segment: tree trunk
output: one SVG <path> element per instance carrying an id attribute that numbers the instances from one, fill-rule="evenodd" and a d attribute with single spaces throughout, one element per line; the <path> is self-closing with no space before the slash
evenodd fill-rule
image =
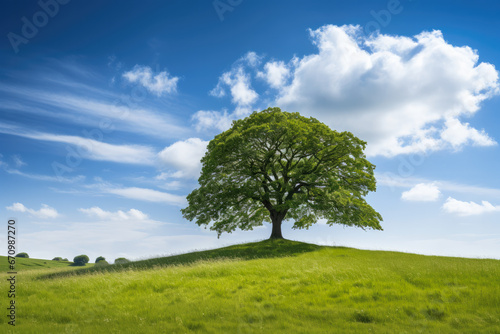
<path id="1" fill-rule="evenodd" d="M 285 217 L 286 213 L 287 212 L 283 213 L 271 212 L 270 217 L 271 217 L 272 225 L 272 232 L 270 238 L 271 239 L 284 239 L 282 235 L 281 227 L 283 218 Z"/>

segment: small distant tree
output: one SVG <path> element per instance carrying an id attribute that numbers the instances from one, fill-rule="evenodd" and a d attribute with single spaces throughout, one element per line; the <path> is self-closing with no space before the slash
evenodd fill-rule
<path id="1" fill-rule="evenodd" d="M 105 260 L 101 260 L 97 262 L 96 262 L 95 266 L 106 266 L 110 264 Z"/>
<path id="2" fill-rule="evenodd" d="M 85 266 L 89 261 L 89 257 L 86 255 L 79 255 L 75 257 L 74 256 L 74 261 L 73 259 L 74 265 L 79 266 Z"/>
<path id="3" fill-rule="evenodd" d="M 131 261 L 123 257 L 115 259 L 114 263 L 117 264 L 124 264 L 129 262 Z"/>
<path id="4" fill-rule="evenodd" d="M 95 263 L 97 263 L 101 261 L 105 261 L 105 257 L 101 256 L 100 256 L 96 258 Z"/>
<path id="5" fill-rule="evenodd" d="M 29 258 L 29 255 L 27 253 L 23 252 L 20 253 L 19 252 L 16 256 L 15 254 L 15 257 L 20 258 Z"/>
<path id="6" fill-rule="evenodd" d="M 53 261 L 63 261 L 62 257 L 56 257 L 51 260 Z"/>
<path id="7" fill-rule="evenodd" d="M 61 261 L 68 261 L 66 262 L 70 261 L 66 258 L 65 258 Z"/>

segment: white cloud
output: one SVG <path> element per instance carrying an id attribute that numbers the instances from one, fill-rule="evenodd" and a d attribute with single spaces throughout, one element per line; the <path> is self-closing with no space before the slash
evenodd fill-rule
<path id="1" fill-rule="evenodd" d="M 479 204 L 474 202 L 466 202 L 457 200 L 451 197 L 449 197 L 443 205 L 443 208 L 446 212 L 459 215 L 460 216 L 465 216 L 478 215 L 491 212 L 500 212 L 500 206 L 495 206 L 487 201 L 483 201 Z"/>
<path id="2" fill-rule="evenodd" d="M 67 183 L 74 183 L 82 181 L 86 178 L 84 177 L 86 176 L 80 175 L 73 177 L 54 176 L 37 174 L 27 173 L 22 172 L 18 170 L 12 169 L 5 169 L 6 172 L 10 174 L 22 176 L 31 179 L 42 181 L 56 182 Z"/>
<path id="3" fill-rule="evenodd" d="M 222 112 L 214 111 L 208 111 L 200 110 L 194 114 L 191 119 L 195 122 L 195 126 L 197 131 L 201 131 L 203 129 L 214 128 L 220 131 L 224 131 L 230 128 L 232 122 L 235 118 L 234 116 L 227 113 L 227 111 Z"/>
<path id="4" fill-rule="evenodd" d="M 148 220 L 148 215 L 136 209 L 131 209 L 126 212 L 119 210 L 115 212 L 106 211 L 98 207 L 92 207 L 87 209 L 81 208 L 80 207 L 79 211 L 84 213 L 89 216 L 98 218 L 102 220 L 130 220 L 141 221 Z"/>
<path id="5" fill-rule="evenodd" d="M 268 84 L 272 87 L 278 89 L 284 86 L 287 80 L 290 75 L 290 70 L 287 66 L 283 61 L 273 61 L 265 64 L 264 68 L 264 72 L 258 72 L 257 77 L 265 79 Z"/>
<path id="6" fill-rule="evenodd" d="M 86 125 L 91 128 L 90 134 L 96 136 L 100 131 L 101 135 L 116 129 L 124 131 L 162 138 L 170 138 L 185 134 L 188 130 L 181 126 L 177 125 L 177 121 L 167 114 L 148 107 L 143 99 L 132 95 L 116 95 L 100 90 L 98 98 L 93 98 L 94 92 L 86 86 L 76 88 L 82 91 L 83 97 L 64 93 L 45 92 L 17 86 L 9 87 L 0 84 L 0 91 L 16 96 L 18 100 L 30 103 L 22 103 L 10 101 L 1 101 L 4 107 L 23 113 L 28 113 L 45 116 L 59 120 L 63 119 L 79 125 Z M 74 86 L 73 82 L 64 82 L 69 86 Z M 32 103 L 40 105 L 33 108 Z M 100 125 L 96 130 L 96 124 Z"/>
<path id="7" fill-rule="evenodd" d="M 186 201 L 185 197 L 162 192 L 156 190 L 144 188 L 132 187 L 126 188 L 106 188 L 102 189 L 103 192 L 108 193 L 115 194 L 127 198 L 140 200 L 152 202 L 164 203 L 172 205 L 181 206 L 185 205 Z"/>
<path id="8" fill-rule="evenodd" d="M 25 165 L 27 165 L 21 158 L 19 155 L 13 155 L 12 158 L 16 167 L 21 167 Z"/>
<path id="9" fill-rule="evenodd" d="M 459 148 L 465 144 L 470 143 L 476 146 L 491 146 L 497 143 L 487 135 L 484 130 L 480 132 L 476 129 L 470 127 L 468 123 L 463 124 L 457 119 L 452 118 L 445 121 L 445 128 L 441 134 L 441 138 L 452 145 L 455 148 Z"/>
<path id="10" fill-rule="evenodd" d="M 160 162 L 177 170 L 177 172 L 171 175 L 174 177 L 189 178 L 198 179 L 202 165 L 200 161 L 207 149 L 208 142 L 197 138 L 190 138 L 184 141 L 178 141 L 162 150 L 158 155 Z"/>
<path id="11" fill-rule="evenodd" d="M 456 148 L 467 143 L 480 146 L 493 145 L 494 141 L 485 133 L 460 122 L 459 118 L 472 115 L 479 110 L 481 102 L 499 92 L 498 74 L 493 65 L 486 63 L 478 63 L 478 53 L 467 46 L 461 47 L 453 46 L 445 41 L 440 31 L 424 32 L 412 38 L 386 35 L 363 36 L 359 27 L 327 25 L 310 32 L 314 43 L 318 48 L 318 53 L 307 55 L 299 60 L 292 74 L 291 84 L 282 87 L 275 103 L 286 110 L 317 118 L 337 130 L 348 130 L 368 142 L 367 155 L 393 156 L 406 153 L 431 151 L 451 147 Z"/>
<path id="12" fill-rule="evenodd" d="M 176 92 L 177 87 L 178 77 L 169 77 L 168 72 L 164 71 L 157 74 L 153 76 L 152 68 L 145 66 L 135 65 L 133 69 L 130 71 L 123 73 L 123 77 L 127 79 L 129 82 L 134 83 L 138 82 L 147 89 L 158 96 L 160 96 L 164 93 L 168 93 L 168 94 Z"/>
<path id="13" fill-rule="evenodd" d="M 474 186 L 439 180 L 430 180 L 422 178 L 408 177 L 404 177 L 388 172 L 375 172 L 375 176 L 377 181 L 377 185 L 385 186 L 393 189 L 398 188 L 404 188 L 413 187 L 419 183 L 434 184 L 439 187 L 439 189 L 453 192 L 457 192 L 465 194 L 472 194 L 480 196 L 484 196 L 498 198 L 500 199 L 500 189 L 482 187 L 480 186 Z"/>
<path id="14" fill-rule="evenodd" d="M 214 128 L 220 131 L 225 130 L 229 128 L 233 120 L 249 115 L 252 111 L 253 104 L 257 102 L 259 95 L 251 86 L 251 74 L 245 70 L 258 71 L 258 67 L 262 61 L 262 57 L 251 51 L 244 56 L 233 63 L 231 70 L 225 72 L 220 76 L 217 85 L 208 94 L 220 98 L 225 97 L 228 91 L 231 96 L 231 101 L 235 106 L 234 110 L 230 113 L 224 110 L 223 112 L 217 111 L 207 111 L 201 110 L 195 113 L 192 117 L 197 131 Z"/>
<path id="15" fill-rule="evenodd" d="M 401 199 L 408 201 L 436 201 L 439 197 L 441 193 L 437 185 L 433 183 L 419 183 L 409 190 L 402 193 Z"/>
<path id="16" fill-rule="evenodd" d="M 225 88 L 229 88 L 233 103 L 240 107 L 250 106 L 252 104 L 258 99 L 258 95 L 251 87 L 251 82 L 249 74 L 247 74 L 242 66 L 237 66 L 230 71 L 222 74 L 217 85 L 210 93 L 213 96 L 220 97 L 225 96 Z"/>
<path id="17" fill-rule="evenodd" d="M 241 59 L 241 61 L 246 62 L 249 66 L 253 67 L 257 67 L 261 62 L 263 57 L 258 55 L 256 52 L 250 51 L 251 52 L 247 52 Z"/>
<path id="18" fill-rule="evenodd" d="M 42 204 L 42 206 L 40 210 L 36 210 L 25 207 L 22 203 L 16 202 L 18 203 L 13 203 L 12 206 L 6 207 L 7 210 L 18 212 L 26 212 L 33 216 L 37 218 L 43 219 L 52 218 L 56 218 L 60 215 L 59 214 L 56 209 L 53 208 L 45 204 Z"/>
<path id="19" fill-rule="evenodd" d="M 24 128 L 10 126 L 0 123 L 0 133 L 4 133 L 19 136 L 36 140 L 47 141 L 76 145 L 76 149 L 67 152 L 68 154 L 75 163 L 80 159 L 85 158 L 93 160 L 106 161 L 121 163 L 148 165 L 153 165 L 156 157 L 154 151 L 151 147 L 139 145 L 116 145 L 106 143 L 92 139 L 76 136 L 50 134 L 50 133 L 35 132 L 23 129 Z"/>

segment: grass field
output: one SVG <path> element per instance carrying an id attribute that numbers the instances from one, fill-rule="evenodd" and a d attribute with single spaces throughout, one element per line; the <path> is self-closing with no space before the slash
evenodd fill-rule
<path id="1" fill-rule="evenodd" d="M 57 261 L 37 259 L 23 258 L 16 258 L 16 271 L 23 272 L 29 270 L 41 269 L 56 268 L 62 268 L 75 269 L 75 267 L 67 268 L 73 263 L 66 261 Z M 0 272 L 4 273 L 8 271 L 9 265 L 7 256 L 0 256 Z M 93 264 L 86 264 L 89 266 L 93 266 Z"/>
<path id="2" fill-rule="evenodd" d="M 21 271 L 18 275 L 16 304 L 17 314 L 15 333 L 368 333 L 500 333 L 500 261 L 496 260 L 437 257 L 391 252 L 358 250 L 349 248 L 323 247 L 291 241 L 269 241 L 240 245 L 214 250 L 130 263 L 126 265 L 81 269 L 55 267 Z"/>

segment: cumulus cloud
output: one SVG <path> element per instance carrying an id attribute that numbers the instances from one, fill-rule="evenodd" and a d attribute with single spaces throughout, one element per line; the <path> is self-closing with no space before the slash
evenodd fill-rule
<path id="1" fill-rule="evenodd" d="M 207 149 L 208 142 L 197 138 L 190 138 L 184 141 L 178 141 L 162 150 L 158 155 L 160 162 L 166 166 L 177 170 L 170 176 L 178 178 L 189 178 L 198 179 L 202 166 L 200 161 Z"/>
<path id="2" fill-rule="evenodd" d="M 465 145 L 480 146 L 490 146 L 498 144 L 484 130 L 478 129 L 463 119 L 472 117 L 480 108 L 483 101 L 500 93 L 498 72 L 492 64 L 479 62 L 478 52 L 467 46 L 456 46 L 447 42 L 440 31 L 423 32 L 412 37 L 378 34 L 367 36 L 362 33 L 361 27 L 349 25 L 340 26 L 326 25 L 309 33 L 318 51 L 300 58 L 294 57 L 288 62 L 277 60 L 263 62 L 261 57 L 252 62 L 250 54 L 237 60 L 229 71 L 222 74 L 217 85 L 211 92 L 212 96 L 222 97 L 230 93 L 236 111 L 229 114 L 220 112 L 199 112 L 193 116 L 198 130 L 210 127 L 225 130 L 231 120 L 247 116 L 253 106 L 260 105 L 261 110 L 273 104 L 291 112 L 299 112 L 305 116 L 313 116 L 336 130 L 349 131 L 367 142 L 367 155 L 392 157 L 397 155 L 449 149 L 458 150 Z M 251 87 L 253 76 L 264 80 L 273 90 L 260 94 Z"/>
<path id="3" fill-rule="evenodd" d="M 250 72 L 254 72 L 258 71 L 258 67 L 262 62 L 263 57 L 254 52 L 249 52 L 233 63 L 230 70 L 220 75 L 217 85 L 208 93 L 212 96 L 220 98 L 230 95 L 232 104 L 234 105 L 234 110 L 229 113 L 226 110 L 222 111 L 207 111 L 201 110 L 195 113 L 192 117 L 198 132 L 204 129 L 210 129 L 225 130 L 230 127 L 232 120 L 244 117 L 251 113 L 253 106 L 259 98 L 259 94 L 251 86 L 252 76 Z"/>
<path id="4" fill-rule="evenodd" d="M 442 208 L 449 213 L 456 214 L 460 216 L 465 216 L 478 215 L 486 213 L 495 212 L 500 212 L 500 206 L 495 206 L 487 201 L 483 201 L 479 204 L 474 202 L 466 202 L 457 200 L 449 196 Z"/>
<path id="5" fill-rule="evenodd" d="M 476 129 L 470 127 L 469 123 L 462 124 L 459 120 L 451 118 L 451 119 L 446 120 L 444 129 L 441 133 L 441 138 L 445 141 L 449 143 L 455 148 L 459 148 L 465 144 L 469 143 L 475 146 L 491 146 L 497 143 L 487 135 L 484 130 L 480 131 Z"/>
<path id="6" fill-rule="evenodd" d="M 32 209 L 28 208 L 21 203 L 17 202 L 18 203 L 14 203 L 10 206 L 6 207 L 6 209 L 11 211 L 18 212 L 22 212 L 22 213 L 26 212 L 33 216 L 34 217 L 41 219 L 55 218 L 59 217 L 59 214 L 56 209 L 53 208 L 45 204 L 42 204 L 41 209 L 37 210 Z"/>
<path id="7" fill-rule="evenodd" d="M 286 81 L 290 75 L 290 70 L 286 64 L 282 61 L 273 61 L 267 62 L 264 66 L 264 72 L 257 72 L 257 77 L 264 79 L 271 87 L 276 89 L 281 88 L 285 85 Z"/>
<path id="8" fill-rule="evenodd" d="M 237 66 L 231 70 L 222 74 L 217 85 L 210 93 L 212 96 L 221 97 L 225 95 L 228 88 L 232 98 L 232 102 L 239 107 L 245 107 L 250 105 L 256 101 L 259 95 L 251 88 L 251 79 L 242 66 Z"/>
<path id="9" fill-rule="evenodd" d="M 402 193 L 401 199 L 408 201 L 436 201 L 439 197 L 441 193 L 437 185 L 433 183 L 419 183 L 409 190 Z"/>
<path id="10" fill-rule="evenodd" d="M 153 76 L 153 72 L 151 68 L 147 66 L 135 65 L 133 69 L 122 74 L 127 80 L 132 83 L 138 83 L 145 87 L 149 91 L 160 97 L 164 93 L 170 94 L 176 92 L 177 88 L 178 77 L 170 77 L 168 72 L 163 71 Z"/>
<path id="11" fill-rule="evenodd" d="M 395 156 L 399 154 L 430 151 L 451 147 L 456 149 L 463 145 L 489 146 L 496 144 L 484 131 L 480 131 L 461 121 L 462 117 L 469 117 L 480 109 L 481 102 L 499 92 L 498 74 L 493 65 L 478 62 L 478 53 L 467 46 L 453 46 L 445 41 L 440 31 L 423 32 L 413 37 L 392 36 L 380 34 L 366 37 L 361 34 L 360 27 L 327 25 L 310 32 L 313 42 L 318 48 L 318 52 L 299 59 L 291 75 L 291 83 L 281 88 L 275 103 L 284 109 L 315 117 L 337 130 L 348 130 L 368 142 L 367 153 L 371 155 Z"/>
<path id="12" fill-rule="evenodd" d="M 89 216 L 98 218 L 102 220 L 134 220 L 139 221 L 148 220 L 148 215 L 136 209 L 131 209 L 126 212 L 119 210 L 115 212 L 106 211 L 98 207 L 93 207 L 86 209 L 80 207 L 79 211 Z"/>
<path id="13" fill-rule="evenodd" d="M 261 64 L 262 60 L 263 57 L 258 55 L 256 52 L 250 51 L 241 58 L 240 61 L 247 63 L 248 65 L 252 67 L 256 67 Z"/>

